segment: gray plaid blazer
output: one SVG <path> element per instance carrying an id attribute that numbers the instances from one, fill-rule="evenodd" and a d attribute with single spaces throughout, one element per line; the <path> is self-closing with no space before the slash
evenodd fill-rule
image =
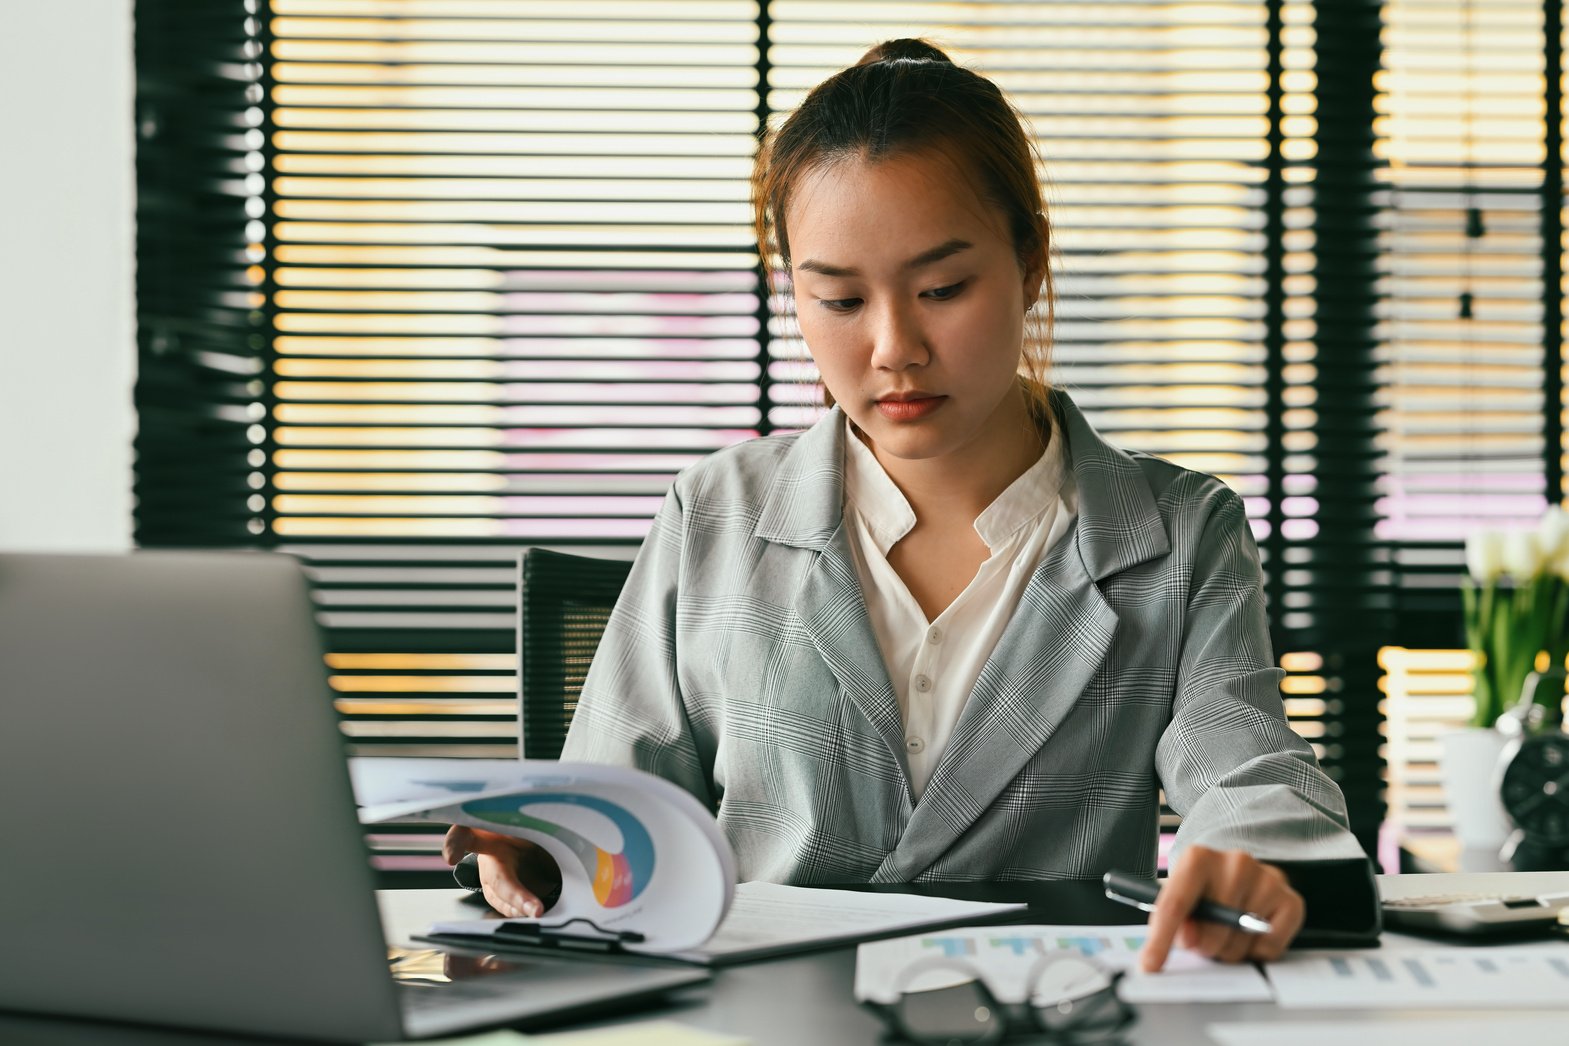
<path id="1" fill-rule="evenodd" d="M 1080 510 L 1072 531 L 1047 552 L 979 679 L 919 803 L 908 785 L 901 714 L 869 620 L 842 524 L 844 418 L 837 409 L 804 433 L 753 440 L 716 453 L 680 474 L 653 523 L 593 661 L 561 758 L 635 766 L 679 783 L 713 809 L 736 854 L 740 879 L 795 883 L 1089 878 L 1114 868 L 1152 876 L 1156 863 L 1160 787 L 1183 818 L 1177 846 L 1197 843 L 1281 860 L 1362 856 L 1347 826 L 1343 796 L 1285 720 L 1266 622 L 1258 556 L 1239 497 L 1220 481 L 1148 455 L 1121 451 L 1101 440 L 1066 394 L 1054 392 L 1055 417 L 1077 485 Z"/>

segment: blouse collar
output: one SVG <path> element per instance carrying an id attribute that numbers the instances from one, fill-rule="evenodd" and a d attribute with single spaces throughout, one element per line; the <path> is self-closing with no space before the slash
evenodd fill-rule
<path id="1" fill-rule="evenodd" d="M 913 527 L 917 521 L 911 505 L 845 417 L 845 438 L 844 487 L 846 504 L 853 507 L 884 557 Z M 1061 491 L 1064 471 L 1060 429 L 1054 433 L 1040 458 L 1015 480 L 973 521 L 976 532 L 991 551 L 995 552 L 1022 528 L 1038 520 L 1055 502 Z"/>

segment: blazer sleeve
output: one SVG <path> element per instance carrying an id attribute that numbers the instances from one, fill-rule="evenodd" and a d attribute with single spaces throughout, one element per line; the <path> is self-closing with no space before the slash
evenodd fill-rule
<path id="1" fill-rule="evenodd" d="M 1364 857 L 1362 847 L 1349 832 L 1344 798 L 1338 786 L 1322 771 L 1309 744 L 1288 725 L 1278 687 L 1284 672 L 1276 666 L 1271 649 L 1258 554 L 1239 496 L 1222 486 L 1198 534 L 1172 714 L 1156 749 L 1156 769 L 1169 803 L 1183 818 L 1176 842 L 1178 850 L 1192 844 L 1247 851 L 1259 859 L 1280 861 Z"/>
<path id="2" fill-rule="evenodd" d="M 683 699 L 678 672 L 678 616 L 686 531 L 682 501 L 677 488 L 671 488 L 639 552 L 593 658 L 562 751 L 561 760 L 629 766 L 655 774 L 686 788 L 712 811 L 717 811 L 711 779 L 712 756 L 702 758 Z"/>

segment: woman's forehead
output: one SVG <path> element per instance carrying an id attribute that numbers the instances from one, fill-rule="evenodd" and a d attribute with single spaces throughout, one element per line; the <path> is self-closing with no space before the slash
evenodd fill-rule
<path id="1" fill-rule="evenodd" d="M 983 247 L 995 242 L 1011 249 L 1006 222 L 999 208 L 981 198 L 976 178 L 938 149 L 871 159 L 861 155 L 840 156 L 805 173 L 786 207 L 785 222 L 793 263 L 827 252 L 885 255 L 915 254 L 952 239 L 961 239 Z M 854 258 L 821 258 L 831 264 L 855 264 Z"/>

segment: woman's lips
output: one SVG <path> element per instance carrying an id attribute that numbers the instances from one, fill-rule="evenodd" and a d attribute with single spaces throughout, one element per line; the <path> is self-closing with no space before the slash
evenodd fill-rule
<path id="1" fill-rule="evenodd" d="M 917 420 L 926 416 L 938 409 L 946 400 L 947 396 L 931 396 L 906 399 L 888 399 L 878 400 L 876 405 L 881 413 L 888 419 L 896 422 Z"/>

